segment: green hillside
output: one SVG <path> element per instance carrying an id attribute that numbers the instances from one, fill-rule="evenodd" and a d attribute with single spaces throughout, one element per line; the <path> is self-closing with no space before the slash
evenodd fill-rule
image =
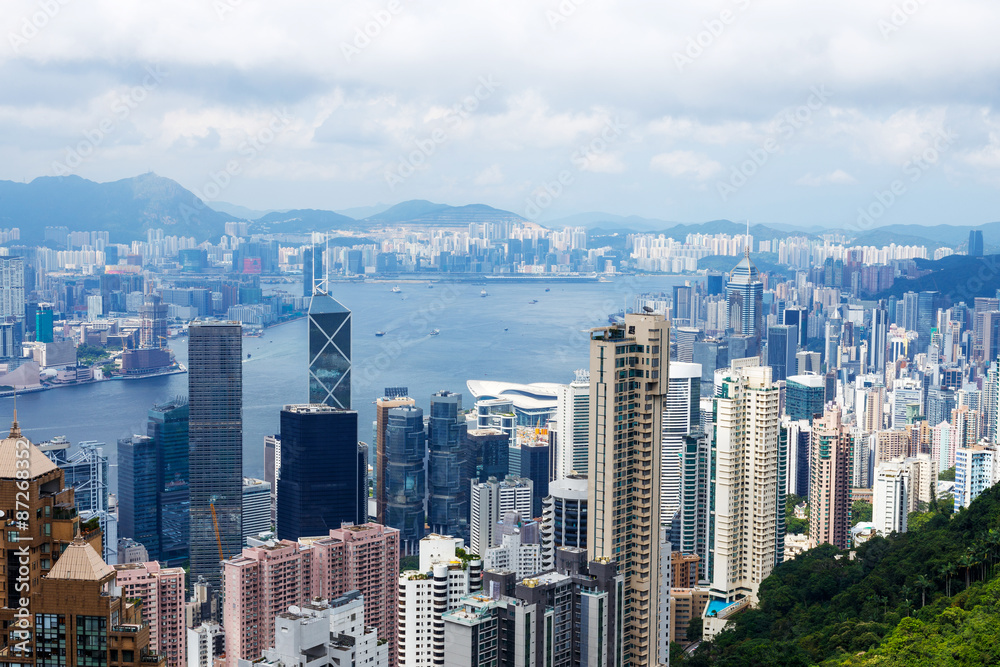
<path id="1" fill-rule="evenodd" d="M 872 665 L 1000 665 L 1000 577 L 996 577 L 1000 554 L 1000 487 L 993 487 L 971 505 L 953 516 L 946 507 L 911 516 L 911 528 L 906 534 L 874 539 L 856 549 L 853 557 L 827 544 L 779 566 L 761 587 L 759 608 L 739 614 L 714 642 L 702 644 L 694 655 L 677 662 L 686 666 L 746 667 L 764 665 L 813 665 L 854 667 Z"/>

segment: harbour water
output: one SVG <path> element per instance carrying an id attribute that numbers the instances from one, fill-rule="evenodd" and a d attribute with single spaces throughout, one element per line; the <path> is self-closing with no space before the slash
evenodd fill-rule
<path id="1" fill-rule="evenodd" d="M 353 333 L 352 407 L 359 412 L 359 439 L 370 443 L 375 401 L 387 386 L 404 386 L 426 411 L 431 393 L 444 389 L 462 393 L 464 408 L 473 405 L 464 382 L 472 378 L 521 382 L 570 382 L 575 369 L 587 367 L 589 350 L 587 329 L 606 324 L 608 314 L 633 304 L 637 293 L 665 291 L 689 278 L 682 276 L 621 277 L 605 283 L 488 285 L 488 296 L 481 296 L 483 285 L 474 283 L 378 282 L 332 284 L 331 293 L 352 311 Z M 36 443 L 62 434 L 75 444 L 86 439 L 112 444 L 133 433 L 146 433 L 146 413 L 153 404 L 187 392 L 187 374 L 128 381 L 108 381 L 24 395 L 17 398 L 18 417 L 25 435 Z M 260 338 L 243 337 L 244 431 L 244 473 L 259 477 L 263 475 L 263 437 L 277 431 L 281 406 L 307 399 L 306 321 L 301 319 L 267 329 Z M 186 337 L 169 341 L 180 362 L 187 364 Z M 4 409 L 8 422 L 13 399 L 5 398 Z M 390 291 L 398 283 L 401 292 Z"/>

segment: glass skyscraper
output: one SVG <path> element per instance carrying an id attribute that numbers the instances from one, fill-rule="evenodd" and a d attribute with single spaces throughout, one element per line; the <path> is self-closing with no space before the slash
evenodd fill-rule
<path id="1" fill-rule="evenodd" d="M 330 529 L 339 529 L 343 522 L 359 524 L 367 521 L 367 451 L 357 440 L 357 412 L 321 405 L 286 405 L 280 415 L 281 451 L 281 468 L 278 483 L 277 506 L 277 535 L 279 539 L 295 540 L 300 537 L 329 535 Z"/>
<path id="2" fill-rule="evenodd" d="M 740 335 L 760 338 L 763 331 L 763 284 L 759 277 L 758 269 L 749 258 L 749 248 L 743 258 L 730 273 L 730 278 L 726 288 L 727 295 L 728 327 Z"/>
<path id="3" fill-rule="evenodd" d="M 469 481 L 473 474 L 474 462 L 465 441 L 466 423 L 460 416 L 462 395 L 444 390 L 431 395 L 430 416 L 428 424 L 428 514 L 432 532 L 469 539 Z"/>
<path id="4" fill-rule="evenodd" d="M 316 290 L 312 297 L 308 314 L 309 402 L 313 404 L 322 404 L 341 409 L 351 409 L 351 311 L 324 292 Z"/>
<path id="5" fill-rule="evenodd" d="M 224 558 L 239 554 L 242 544 L 242 330 L 240 324 L 224 322 L 193 322 L 189 328 L 188 375 L 189 384 L 190 498 L 190 581 L 197 581 L 201 575 L 218 590 L 220 583 L 219 555 L 212 512 L 214 506 Z"/>
<path id="6" fill-rule="evenodd" d="M 423 410 L 415 406 L 405 406 L 389 409 L 385 440 L 387 461 L 385 477 L 386 503 L 385 522 L 388 526 L 399 530 L 402 554 L 412 555 L 419 553 L 419 542 L 424 536 L 425 519 L 424 502 L 426 485 L 424 461 L 426 450 L 426 440 L 423 421 Z"/>
<path id="7" fill-rule="evenodd" d="M 118 440 L 119 492 L 119 536 L 132 538 L 146 548 L 151 560 L 159 560 L 160 548 L 160 531 L 158 511 L 157 482 L 157 458 L 156 445 L 152 438 L 136 434 L 130 438 Z"/>
<path id="8" fill-rule="evenodd" d="M 154 440 L 157 450 L 157 480 L 160 521 L 160 555 L 158 559 L 167 567 L 182 566 L 189 557 L 188 537 L 189 533 L 190 488 L 189 465 L 189 407 L 186 398 L 179 398 L 172 401 L 154 406 L 148 411 L 147 435 Z"/>

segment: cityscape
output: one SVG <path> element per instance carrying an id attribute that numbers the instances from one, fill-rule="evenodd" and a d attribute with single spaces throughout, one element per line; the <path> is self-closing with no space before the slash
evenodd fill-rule
<path id="1" fill-rule="evenodd" d="M 1000 226 L 995 213 L 999 150 L 994 55 L 978 51 L 1000 11 L 977 0 L 960 0 L 948 11 L 921 1 L 805 9 L 786 0 L 679 8 L 627 1 L 616 7 L 570 0 L 536 6 L 362 0 L 350 8 L 297 0 L 281 11 L 235 0 L 152 8 L 13 0 L 0 73 L 11 93 L 0 114 L 0 340 L 0 486 L 0 667 L 539 667 L 1000 665 Z M 927 81 L 901 84 L 903 67 L 926 70 Z"/>

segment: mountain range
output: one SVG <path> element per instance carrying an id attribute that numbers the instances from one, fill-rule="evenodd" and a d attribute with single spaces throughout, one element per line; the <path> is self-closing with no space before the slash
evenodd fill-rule
<path id="1" fill-rule="evenodd" d="M 42 244 L 46 226 L 65 226 L 71 231 L 108 230 L 116 243 L 146 238 L 147 229 L 162 228 L 169 234 L 193 236 L 199 240 L 215 239 L 223 235 L 225 222 L 236 220 L 250 221 L 253 232 L 367 231 L 396 225 L 465 227 L 471 223 L 529 222 L 518 214 L 482 204 L 455 206 L 422 200 L 337 210 L 306 209 L 261 211 L 225 202 L 205 202 L 176 182 L 152 173 L 100 184 L 77 176 L 41 177 L 27 183 L 0 180 L 0 227 L 19 227 L 22 243 Z M 814 226 L 759 223 L 751 224 L 751 232 L 757 240 L 780 240 L 793 235 L 816 238 L 821 234 L 840 233 L 862 245 L 926 245 L 931 251 L 942 246 L 964 249 L 970 229 L 982 229 L 986 249 L 1000 249 L 1000 221 L 974 227 L 965 225 L 889 225 L 862 231 L 847 229 L 821 229 Z M 581 226 L 594 236 L 624 235 L 630 233 L 662 233 L 678 240 L 691 233 L 745 233 L 745 223 L 717 220 L 694 224 L 637 216 L 624 216 L 603 212 L 587 212 L 544 222 L 545 227 Z"/>

